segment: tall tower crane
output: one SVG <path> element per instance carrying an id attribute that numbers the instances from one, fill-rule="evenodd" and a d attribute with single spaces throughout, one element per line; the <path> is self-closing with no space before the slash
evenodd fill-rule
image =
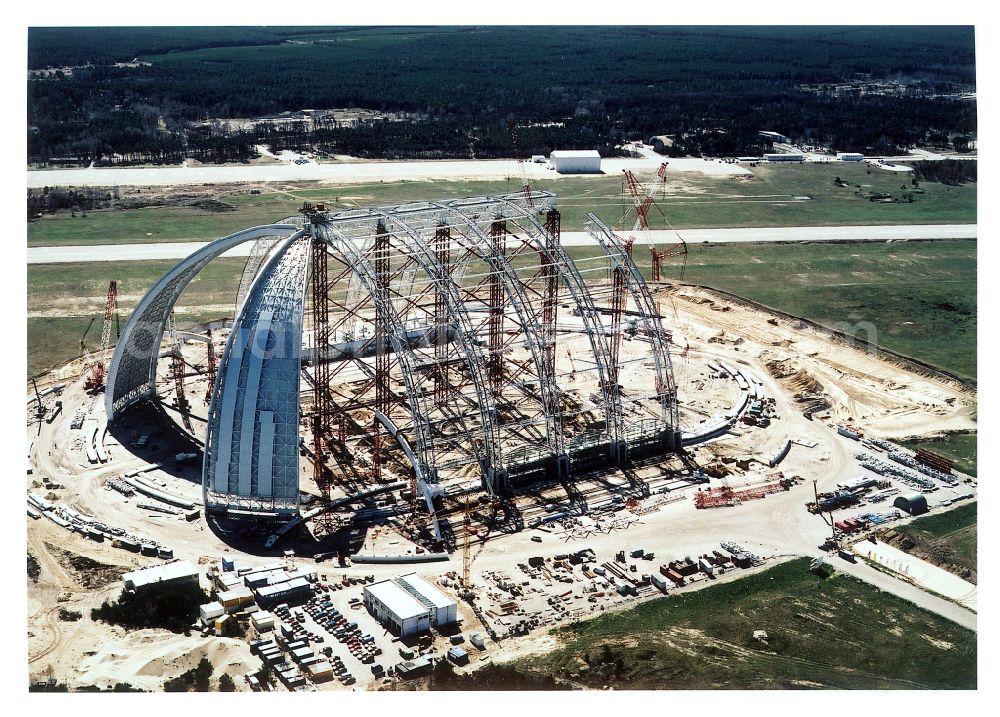
<path id="1" fill-rule="evenodd" d="M 660 166 L 647 188 L 640 184 L 631 171 L 627 169 L 623 170 L 627 187 L 633 199 L 633 207 L 636 212 L 636 217 L 633 231 L 649 231 L 648 215 L 650 208 L 655 206 L 655 197 L 662 187 L 665 181 L 665 175 L 668 163 L 664 162 Z M 622 225 L 626 218 L 622 217 Z M 662 215 L 662 210 L 658 208 Z"/>
<path id="2" fill-rule="evenodd" d="M 171 347 L 170 351 L 171 361 L 171 377 L 174 383 L 177 410 L 181 415 L 184 426 L 191 431 L 191 423 L 189 413 L 190 405 L 186 397 L 184 385 L 185 371 L 186 364 L 183 358 L 181 342 L 177 334 L 174 313 L 172 309 L 168 317 L 168 330 Z"/>
<path id="3" fill-rule="evenodd" d="M 217 359 L 214 346 L 212 334 L 210 328 L 207 332 L 207 386 L 205 396 L 205 405 L 209 404 L 217 372 Z"/>
<path id="4" fill-rule="evenodd" d="M 681 276 L 687 260 L 687 244 L 676 230 L 677 242 L 666 246 L 663 250 L 656 249 L 656 244 L 650 233 L 649 216 L 650 210 L 655 207 L 662 216 L 669 228 L 669 220 L 663 211 L 655 202 L 655 197 L 665 186 L 665 176 L 668 163 L 663 162 L 645 187 L 638 181 L 630 170 L 623 170 L 628 190 L 633 199 L 633 206 L 636 216 L 632 232 L 646 232 L 647 243 L 652 253 L 652 281 L 662 281 L 662 259 L 677 256 L 683 257 Z M 632 210 L 629 209 L 618 224 L 623 227 L 626 219 Z"/>
<path id="5" fill-rule="evenodd" d="M 665 187 L 665 176 L 668 163 L 663 162 L 645 187 L 641 184 L 630 170 L 624 170 L 625 182 L 633 199 L 633 206 L 636 216 L 632 232 L 644 232 L 651 255 L 651 280 L 656 283 L 663 281 L 663 260 L 670 257 L 682 257 L 680 278 L 683 278 L 688 253 L 686 243 L 681 235 L 675 231 L 677 241 L 661 249 L 657 247 L 650 230 L 649 219 L 649 211 L 655 207 L 663 217 L 668 227 L 672 228 L 665 213 L 655 202 L 655 196 Z M 657 297 L 661 287 L 654 287 L 654 308 L 657 315 L 661 317 L 660 303 Z M 678 319 L 676 308 L 671 299 L 671 307 L 676 321 Z M 618 226 L 623 226 L 631 208 L 620 221 Z"/>
<path id="6" fill-rule="evenodd" d="M 517 125 L 515 119 L 510 119 L 507 124 L 516 161 L 517 161 L 522 180 L 522 188 L 525 198 L 527 207 L 531 209 L 534 205 L 531 195 L 530 185 L 527 178 L 527 173 L 524 164 L 524 156 L 521 151 L 517 130 Z"/>

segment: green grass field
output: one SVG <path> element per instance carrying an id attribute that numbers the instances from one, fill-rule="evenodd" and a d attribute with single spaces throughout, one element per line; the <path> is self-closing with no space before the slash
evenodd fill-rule
<path id="1" fill-rule="evenodd" d="M 862 341 L 868 340 L 867 324 L 876 327 L 872 336 L 878 345 L 931 364 L 969 379 L 976 379 L 977 245 L 974 241 L 835 244 L 823 243 L 801 244 L 690 245 L 687 263 L 682 274 L 679 259 L 664 270 L 669 278 L 725 290 L 778 309 L 834 328 L 849 329 Z M 633 255 L 648 279 L 650 266 L 649 252 L 640 246 Z M 592 250 L 575 248 L 570 253 L 579 263 L 591 265 L 586 259 L 596 255 Z"/>
<path id="2" fill-rule="evenodd" d="M 901 442 L 904 446 L 913 450 L 922 448 L 938 454 L 953 461 L 956 469 L 971 476 L 977 476 L 977 433 L 968 433 L 966 434 L 950 434 L 943 437 L 916 441 Z"/>
<path id="3" fill-rule="evenodd" d="M 976 379 L 977 278 L 976 241 L 835 245 L 825 244 L 755 245 L 751 247 L 692 247 L 683 281 L 709 285 L 829 326 L 850 328 L 861 339 L 867 339 L 866 323 L 876 327 L 877 344 L 971 379 Z"/>
<path id="4" fill-rule="evenodd" d="M 968 569 L 974 573 L 977 571 L 977 530 L 978 502 L 972 502 L 944 512 L 919 518 L 905 525 L 894 528 L 895 532 L 909 537 L 917 544 L 908 552 L 913 552 Z"/>
<path id="5" fill-rule="evenodd" d="M 868 321 L 876 327 L 878 344 L 969 378 L 976 377 L 976 243 L 968 240 L 882 244 L 826 244 L 692 245 L 683 280 L 727 290 L 773 307 L 826 324 L 862 327 Z M 118 278 L 123 318 L 157 279 L 173 265 L 172 261 L 111 262 L 91 265 L 28 265 L 28 310 L 33 314 L 95 316 L 101 315 L 108 279 Z M 79 337 L 86 325 L 71 318 L 34 318 L 28 321 L 29 371 L 38 371 L 77 354 Z M 178 304 L 182 307 L 224 306 L 232 303 L 243 262 L 236 258 L 213 261 L 190 285 Z M 569 253 L 584 266 L 593 266 L 594 249 L 572 248 Z M 650 260 L 640 250 L 634 257 L 648 277 Z M 99 338 L 99 328 L 88 337 L 92 347 Z M 603 280 L 603 271 L 586 275 L 591 280 Z M 667 275 L 680 276 L 679 266 L 671 266 Z"/>
<path id="6" fill-rule="evenodd" d="M 54 264 L 28 266 L 28 312 L 38 314 L 51 314 L 29 316 L 27 320 L 27 375 L 34 375 L 64 361 L 79 355 L 79 341 L 92 317 L 97 317 L 87 336 L 87 344 L 92 350 L 100 345 L 103 308 L 108 282 L 113 278 L 118 280 L 120 313 L 122 326 L 133 308 L 152 285 L 177 262 L 167 261 L 114 262 L 86 265 Z M 225 316 L 232 317 L 236 291 L 245 259 L 227 258 L 213 261 L 193 280 L 177 303 L 177 326 L 191 325 Z M 204 307 L 219 307 L 215 312 Z"/>
<path id="7" fill-rule="evenodd" d="M 80 300 L 88 306 L 99 308 L 102 316 L 109 280 L 118 279 L 119 303 L 123 312 L 131 309 L 157 280 L 177 264 L 174 260 L 103 262 L 91 264 L 46 264 L 28 265 L 28 311 L 36 311 L 65 306 L 68 301 Z M 178 302 L 178 306 L 196 306 L 208 304 L 232 304 L 235 300 L 236 287 L 245 262 L 243 258 L 223 258 L 214 260 L 192 280 Z"/>
<path id="8" fill-rule="evenodd" d="M 800 688 L 865 689 L 976 689 L 977 634 L 841 573 L 822 582 L 809 572 L 807 559 L 797 559 L 730 583 L 651 601 L 624 612 L 613 613 L 554 630 L 565 646 L 547 653 L 515 661 L 512 666 L 524 674 L 557 677 L 588 688 L 643 689 L 777 689 Z M 752 637 L 755 629 L 767 632 L 766 643 Z"/>
<path id="9" fill-rule="evenodd" d="M 875 204 L 855 193 L 860 184 L 866 193 L 883 192 L 902 198 L 910 176 L 843 163 L 825 165 L 757 166 L 753 180 L 689 173 L 669 174 L 665 195 L 658 199 L 671 225 L 677 228 L 804 226 L 856 224 L 972 223 L 976 221 L 976 186 L 952 187 L 925 182 L 912 203 Z M 520 177 L 505 181 L 408 181 L 337 185 L 252 195 L 221 192 L 218 198 L 238 207 L 236 211 L 217 213 L 192 207 L 157 207 L 125 211 L 94 211 L 75 218 L 65 215 L 49 216 L 28 225 L 28 246 L 133 243 L 213 239 L 250 226 L 273 222 L 298 211 L 303 201 L 326 202 L 332 209 L 519 191 Z M 532 187 L 556 192 L 564 230 L 581 230 L 588 211 L 610 224 L 618 222 L 631 202 L 624 199 L 622 176 L 612 175 L 601 177 L 573 177 L 538 180 Z M 650 217 L 654 228 L 666 227 L 664 217 L 653 210 Z M 850 184 L 844 189 L 833 184 L 837 176 Z"/>

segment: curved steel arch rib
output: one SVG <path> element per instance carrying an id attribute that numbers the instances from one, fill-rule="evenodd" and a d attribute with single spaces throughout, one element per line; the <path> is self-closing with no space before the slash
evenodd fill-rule
<path id="1" fill-rule="evenodd" d="M 544 253 L 555 268 L 563 284 L 569 289 L 584 324 L 597 367 L 605 413 L 606 429 L 610 443 L 612 458 L 617 460 L 619 456 L 617 447 L 624 435 L 623 415 L 619 388 L 616 382 L 611 381 L 610 350 L 608 339 L 592 296 L 575 264 L 560 242 L 538 220 L 536 216 L 511 198 L 519 198 L 524 195 L 501 196 L 505 208 L 527 221 L 534 232 L 528 231 L 526 235 L 540 254 Z"/>
<path id="2" fill-rule="evenodd" d="M 427 423 L 430 414 L 425 399 L 416 382 L 418 358 L 406 337 L 405 327 L 396 310 L 393 301 L 379 291 L 375 269 L 350 236 L 342 232 L 344 222 L 335 224 L 314 224 L 314 230 L 342 260 L 345 264 L 351 267 L 379 309 L 378 313 L 393 351 L 404 365 L 402 373 L 407 387 L 407 397 L 414 422 L 414 440 L 416 444 L 416 455 L 420 463 L 419 468 L 428 481 L 436 482 L 436 464 L 433 451 L 429 449 L 429 427 Z M 368 214 L 364 213 L 357 219 L 368 218 Z M 371 214 L 373 219 L 379 215 Z"/>
<path id="3" fill-rule="evenodd" d="M 653 350 L 656 375 L 656 394 L 661 410 L 660 426 L 666 435 L 667 450 L 680 449 L 680 434 L 677 398 L 677 390 L 668 348 L 668 339 L 648 287 L 641 273 L 624 248 L 620 240 L 611 229 L 592 213 L 588 213 L 589 222 L 585 225 L 586 230 L 599 244 L 612 262 L 623 270 L 631 293 L 641 313 Z"/>
<path id="4" fill-rule="evenodd" d="M 202 479 L 205 510 L 236 509 L 290 515 L 299 511 L 299 388 L 303 314 L 311 239 L 301 230 L 282 242 L 270 255 L 253 284 L 235 320 L 222 357 L 209 408 Z"/>
<path id="5" fill-rule="evenodd" d="M 275 224 L 245 230 L 209 243 L 179 263 L 150 289 L 131 314 L 118 341 L 109 369 L 105 402 L 108 421 L 113 423 L 126 408 L 153 395 L 155 391 L 157 361 L 164 332 L 169 315 L 180 295 L 193 278 L 210 262 L 228 250 L 242 243 L 268 236 L 287 236 L 296 231 L 297 226 L 286 224 Z"/>
<path id="6" fill-rule="evenodd" d="M 427 274 L 440 292 L 460 346 L 478 399 L 478 410 L 485 439 L 483 443 L 485 455 L 480 461 L 488 491 L 492 494 L 495 492 L 494 477 L 504 473 L 502 453 L 494 419 L 496 415 L 496 399 L 487 388 L 485 373 L 485 358 L 470 338 L 474 332 L 462 303 L 458 285 L 417 230 L 405 221 L 405 214 L 398 215 L 379 210 L 378 215 L 391 224 L 387 229 L 401 229 L 416 250 L 409 253 Z M 471 440 L 469 445 L 476 446 L 476 441 Z"/>
<path id="7" fill-rule="evenodd" d="M 459 233 L 457 240 L 459 244 L 489 264 L 491 271 L 496 273 L 502 282 L 507 296 L 509 297 L 524 331 L 525 341 L 537 370 L 543 399 L 541 402 L 546 422 L 546 438 L 548 449 L 557 461 L 562 461 L 565 456 L 565 443 L 562 429 L 557 388 L 544 378 L 555 373 L 547 370 L 548 360 L 545 352 L 539 326 L 531 309 L 531 304 L 513 266 L 503 252 L 498 252 L 489 236 L 478 226 L 476 217 L 469 216 L 464 212 L 462 199 L 446 202 L 436 202 L 432 204 L 461 219 L 461 223 L 468 233 Z M 472 211 L 479 210 L 477 205 Z"/>

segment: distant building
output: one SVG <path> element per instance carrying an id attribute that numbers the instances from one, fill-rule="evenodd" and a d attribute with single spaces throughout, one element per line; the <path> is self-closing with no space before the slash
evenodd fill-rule
<path id="1" fill-rule="evenodd" d="M 596 150 L 557 150 L 550 153 L 549 160 L 550 165 L 559 173 L 570 174 L 601 173 L 601 156 Z"/>
<path id="2" fill-rule="evenodd" d="M 241 607 L 254 603 L 254 595 L 250 588 L 243 586 L 238 586 L 230 590 L 224 591 L 217 593 L 217 601 L 229 612 L 241 609 Z"/>
<path id="3" fill-rule="evenodd" d="M 431 612 L 431 625 L 438 626 L 450 624 L 457 621 L 457 603 L 448 597 L 429 582 L 414 572 L 397 578 L 394 582 L 415 598 Z"/>
<path id="4" fill-rule="evenodd" d="M 268 607 L 286 601 L 297 601 L 310 597 L 314 592 L 313 586 L 307 579 L 301 577 L 293 579 L 265 585 L 255 589 L 256 601 L 261 607 Z"/>
<path id="5" fill-rule="evenodd" d="M 453 647 L 448 650 L 447 655 L 448 660 L 457 665 L 464 665 L 469 663 L 469 656 L 467 651 L 460 647 Z"/>
<path id="6" fill-rule="evenodd" d="M 177 561 L 177 562 L 154 566 L 140 570 L 124 573 L 122 577 L 125 590 L 132 592 L 137 592 L 150 587 L 169 584 L 185 584 L 199 585 L 199 574 L 197 568 L 188 561 Z"/>
<path id="7" fill-rule="evenodd" d="M 782 153 L 780 154 L 764 154 L 763 156 L 765 161 L 772 162 L 803 162 L 805 158 L 803 154 L 787 153 Z"/>
<path id="8" fill-rule="evenodd" d="M 757 134 L 767 140 L 772 142 L 785 143 L 789 143 L 789 138 L 779 133 L 772 131 L 761 131 Z"/>
<path id="9" fill-rule="evenodd" d="M 659 135 L 650 137 L 646 143 L 651 146 L 655 152 L 662 153 L 674 145 L 675 135 Z"/>
<path id="10" fill-rule="evenodd" d="M 208 625 L 214 621 L 218 617 L 222 616 L 226 611 L 222 604 L 216 601 L 199 606 L 199 616 L 203 625 Z"/>
<path id="11" fill-rule="evenodd" d="M 406 636 L 430 630 L 430 610 L 392 580 L 386 580 L 363 587 L 363 604 L 377 620 L 393 633 L 402 636 Z"/>
<path id="12" fill-rule="evenodd" d="M 836 158 L 840 161 L 863 161 L 865 157 L 862 153 L 845 152 L 837 153 Z"/>
<path id="13" fill-rule="evenodd" d="M 918 515 L 928 512 L 928 506 L 925 496 L 919 493 L 915 493 L 897 497 L 892 505 L 902 510 L 911 515 Z"/>
<path id="14" fill-rule="evenodd" d="M 430 660 L 424 656 L 413 660 L 400 663 L 396 666 L 396 673 L 403 679 L 407 679 L 427 674 L 431 671 L 432 667 Z"/>

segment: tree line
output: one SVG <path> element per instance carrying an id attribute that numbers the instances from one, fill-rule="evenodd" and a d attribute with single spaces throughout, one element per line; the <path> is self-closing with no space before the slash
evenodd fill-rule
<path id="1" fill-rule="evenodd" d="M 29 80 L 29 162 L 176 163 L 188 156 L 206 162 L 248 161 L 257 143 L 298 150 L 313 149 L 373 158 L 456 158 L 513 156 L 505 121 L 516 119 L 524 154 L 545 153 L 553 148 L 594 148 L 607 155 L 622 140 L 672 133 L 678 153 L 715 155 L 760 153 L 759 129 L 773 129 L 794 138 L 827 144 L 839 151 L 892 152 L 936 137 L 963 138 L 976 132 L 976 102 L 943 98 L 941 91 L 975 88 L 975 52 L 971 28 L 850 28 L 489 27 L 483 28 L 245 28 L 137 29 L 134 38 L 123 28 L 98 53 L 90 30 L 49 28 L 28 37 L 33 64 L 53 59 L 131 59 L 133 51 L 152 64 L 126 68 L 95 62 L 66 76 Z M 360 107 L 408 114 L 407 121 L 305 127 L 259 125 L 235 132 L 220 131 L 205 118 L 251 118 L 304 109 Z M 873 86 L 846 92 L 838 83 L 860 80 Z M 880 80 L 896 82 L 895 88 L 873 84 Z"/>

